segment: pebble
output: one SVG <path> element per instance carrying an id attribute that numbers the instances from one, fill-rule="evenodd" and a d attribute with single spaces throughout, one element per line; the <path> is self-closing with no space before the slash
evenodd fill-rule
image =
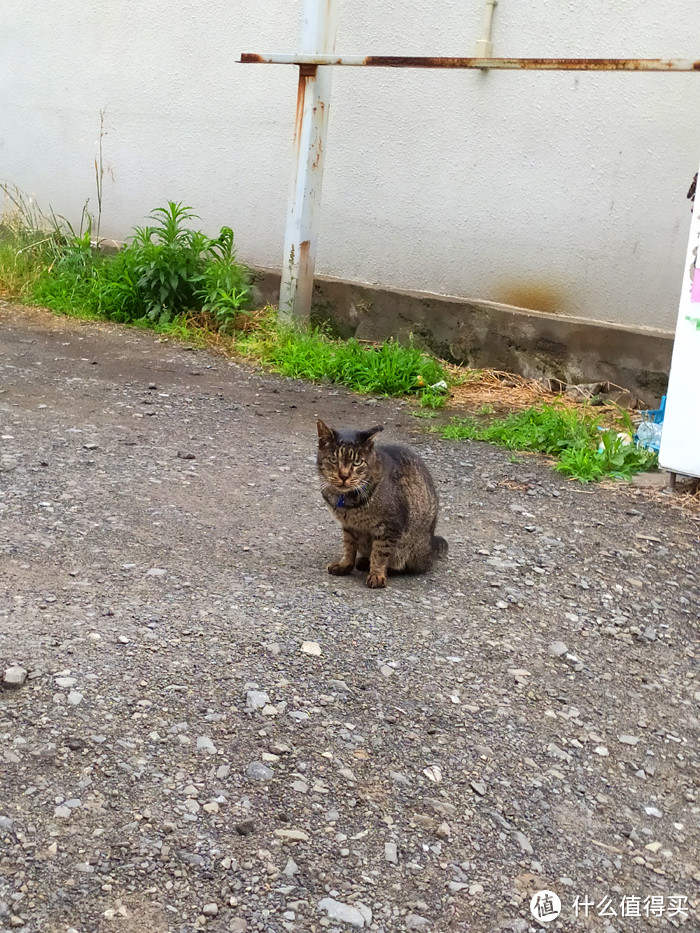
<path id="1" fill-rule="evenodd" d="M 235 829 L 236 833 L 242 836 L 246 836 L 252 833 L 255 828 L 255 824 L 253 819 L 246 819 L 248 820 L 243 820 L 235 824 Z"/>
<path id="2" fill-rule="evenodd" d="M 471 781 L 470 785 L 473 791 L 480 796 L 484 796 L 486 794 L 487 788 L 486 784 L 482 782 Z"/>
<path id="3" fill-rule="evenodd" d="M 267 693 L 255 690 L 249 690 L 246 694 L 246 705 L 249 709 L 256 710 L 262 709 L 270 703 L 270 698 Z"/>
<path id="4" fill-rule="evenodd" d="M 430 925 L 430 921 L 420 915 L 413 913 L 407 915 L 405 923 L 406 929 L 410 931 L 417 930 L 424 930 Z"/>
<path id="5" fill-rule="evenodd" d="M 317 657 L 322 655 L 322 648 L 318 642 L 310 641 L 304 641 L 301 646 L 301 652 L 311 656 L 315 656 Z"/>
<path id="6" fill-rule="evenodd" d="M 288 877 L 292 877 L 299 873 L 299 869 L 297 865 L 292 858 L 289 858 L 283 870 L 283 874 Z"/>
<path id="7" fill-rule="evenodd" d="M 178 450 L 177 454 L 177 458 L 184 460 L 192 460 L 196 459 L 195 455 L 189 452 Z"/>
<path id="8" fill-rule="evenodd" d="M 440 783 L 442 780 L 442 772 L 438 765 L 432 765 L 427 767 L 423 770 L 423 774 L 433 783 Z"/>
<path id="9" fill-rule="evenodd" d="M 638 744 L 639 738 L 634 736 L 628 735 L 619 735 L 618 738 L 620 742 L 627 745 L 634 746 Z"/>
<path id="10" fill-rule="evenodd" d="M 384 850 L 384 854 L 385 860 L 391 863 L 396 864 L 398 863 L 398 852 L 396 843 L 389 843 L 385 843 Z"/>
<path id="11" fill-rule="evenodd" d="M 161 577 L 165 576 L 167 571 L 161 568 L 154 568 L 156 567 L 150 569 L 146 572 L 146 576 L 155 577 Z"/>
<path id="12" fill-rule="evenodd" d="M 71 690 L 68 695 L 67 700 L 68 704 L 75 706 L 79 705 L 83 699 L 83 694 L 78 691 Z"/>
<path id="13" fill-rule="evenodd" d="M 522 832 L 516 831 L 514 834 L 516 840 L 519 844 L 523 852 L 530 855 L 534 854 L 533 848 L 529 840 Z"/>
<path id="14" fill-rule="evenodd" d="M 354 906 L 342 903 L 332 898 L 328 897 L 322 899 L 318 904 L 319 909 L 326 912 L 331 920 L 335 920 L 346 923 L 361 929 L 365 927 L 366 919 L 366 915 L 360 910 L 359 906 Z M 370 916 L 369 922 L 371 922 L 371 911 Z M 366 907 L 365 911 L 370 911 Z"/>
<path id="15" fill-rule="evenodd" d="M 394 771 L 390 771 L 389 774 L 390 778 L 396 783 L 407 786 L 410 785 L 410 781 L 405 775 L 400 772 Z"/>
<path id="16" fill-rule="evenodd" d="M 659 819 L 663 816 L 662 812 L 655 807 L 651 806 L 648 806 L 644 808 L 645 813 L 649 816 L 651 816 Z"/>
<path id="17" fill-rule="evenodd" d="M 55 682 L 58 687 L 67 689 L 73 687 L 77 682 L 76 678 L 67 676 L 61 677 L 60 676 L 55 678 Z"/>
<path id="18" fill-rule="evenodd" d="M 555 657 L 561 657 L 567 654 L 568 650 L 567 646 L 564 642 L 560 641 L 555 641 L 548 646 L 548 652 L 550 656 Z"/>
<path id="19" fill-rule="evenodd" d="M 269 768 L 260 762 L 251 762 L 247 767 L 245 773 L 246 777 L 250 780 L 259 781 L 267 781 L 273 778 L 274 772 Z"/>
<path id="20" fill-rule="evenodd" d="M 306 832 L 296 829 L 274 829 L 274 835 L 286 841 L 292 841 L 296 842 L 303 841 L 308 841 L 310 837 Z"/>
<path id="21" fill-rule="evenodd" d="M 218 905 L 214 902 L 203 905 L 202 912 L 205 916 L 210 917 L 214 917 L 218 915 L 219 911 Z"/>
<path id="22" fill-rule="evenodd" d="M 67 806 L 62 805 L 55 808 L 54 813 L 54 817 L 62 819 L 66 819 L 70 818 L 72 814 L 72 810 Z"/>
<path id="23" fill-rule="evenodd" d="M 452 834 L 451 828 L 449 824 L 444 820 L 437 828 L 435 832 L 438 837 L 446 840 L 450 838 Z"/>
<path id="24" fill-rule="evenodd" d="M 304 710 L 292 710 L 288 713 L 289 717 L 298 722 L 306 721 L 310 718 L 310 714 Z"/>
<path id="25" fill-rule="evenodd" d="M 25 668 L 18 666 L 10 666 L 5 671 L 3 681 L 5 685 L 17 687 L 22 686 L 25 682 L 29 673 Z"/>
<path id="26" fill-rule="evenodd" d="M 245 933 L 248 929 L 248 922 L 243 918 L 234 918 L 228 925 L 226 929 L 228 933 Z"/>
<path id="27" fill-rule="evenodd" d="M 211 754 L 216 754 L 216 749 L 212 740 L 209 736 L 198 736 L 196 743 L 197 750 Z"/>

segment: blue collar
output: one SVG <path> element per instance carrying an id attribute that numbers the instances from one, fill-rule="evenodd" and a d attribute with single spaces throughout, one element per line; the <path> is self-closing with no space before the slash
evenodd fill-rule
<path id="1" fill-rule="evenodd" d="M 340 493 L 335 501 L 324 491 L 324 497 L 330 506 L 337 509 L 353 509 L 362 507 L 367 505 L 369 500 L 374 492 L 375 487 L 371 487 L 368 496 L 358 496 L 355 490 L 351 490 L 346 493 Z"/>

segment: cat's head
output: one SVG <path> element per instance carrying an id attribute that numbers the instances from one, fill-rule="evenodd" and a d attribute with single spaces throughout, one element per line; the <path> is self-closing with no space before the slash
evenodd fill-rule
<path id="1" fill-rule="evenodd" d="M 355 431 L 349 430 L 336 430 L 329 427 L 319 419 L 317 425 L 319 440 L 317 458 L 318 469 L 323 479 L 337 489 L 346 492 L 360 487 L 370 479 L 377 462 L 376 454 L 374 450 L 374 436 L 383 430 L 383 426 L 376 426 L 368 430 Z"/>

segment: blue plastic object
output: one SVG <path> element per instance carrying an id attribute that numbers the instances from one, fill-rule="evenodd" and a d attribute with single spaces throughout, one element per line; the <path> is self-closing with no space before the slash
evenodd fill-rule
<path id="1" fill-rule="evenodd" d="M 660 445 L 660 438 L 664 420 L 666 400 L 666 396 L 663 395 L 659 409 L 641 411 L 642 418 L 635 435 L 634 440 L 637 445 L 654 451 L 658 454 Z M 640 428 L 644 425 L 659 425 L 660 428 L 652 431 L 643 429 L 640 436 Z"/>

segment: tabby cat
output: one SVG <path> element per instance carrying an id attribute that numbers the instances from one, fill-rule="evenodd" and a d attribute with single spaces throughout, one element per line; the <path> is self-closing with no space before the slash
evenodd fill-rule
<path id="1" fill-rule="evenodd" d="M 383 429 L 380 425 L 364 431 L 334 430 L 319 420 L 317 424 L 319 441 L 317 459 L 323 497 L 343 527 L 343 556 L 339 561 L 328 565 L 328 573 L 335 575 L 348 575 L 356 568 L 369 571 L 366 581 L 369 588 L 386 587 L 388 571 L 424 572 L 429 570 L 435 557 L 444 557 L 448 549 L 447 541 L 434 534 L 437 521 L 438 499 L 430 473 L 421 458 L 406 447 L 390 445 L 374 448 L 374 436 Z"/>

